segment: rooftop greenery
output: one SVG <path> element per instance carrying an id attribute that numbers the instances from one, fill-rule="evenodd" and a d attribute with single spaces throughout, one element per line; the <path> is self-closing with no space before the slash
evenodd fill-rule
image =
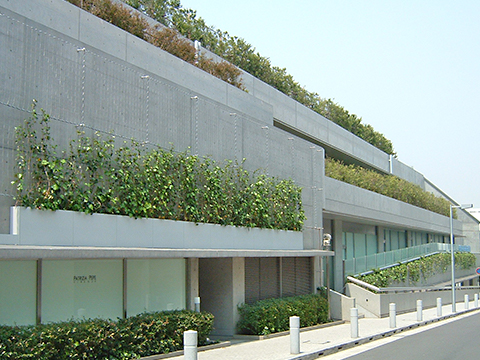
<path id="1" fill-rule="evenodd" d="M 208 26 L 202 18 L 197 16 L 196 11 L 183 8 L 179 0 L 129 0 L 125 2 L 143 12 L 168 28 L 151 27 L 138 13 L 132 12 L 120 4 L 107 0 L 67 0 L 73 4 L 153 44 L 235 86 L 244 89 L 241 78 L 240 68 L 268 84 L 368 142 L 386 153 L 395 155 L 392 143 L 382 134 L 374 130 L 372 126 L 363 123 L 361 117 L 350 113 L 340 105 L 330 99 L 321 98 L 317 93 L 308 91 L 296 81 L 285 69 L 272 65 L 269 59 L 260 55 L 254 47 L 241 38 L 234 36 L 230 36 L 227 32 Z M 196 56 L 195 48 L 184 38 L 200 41 L 204 47 L 226 60 L 218 63 L 202 55 Z M 180 37 L 179 33 L 186 38 Z"/>
<path id="2" fill-rule="evenodd" d="M 340 161 L 330 158 L 326 158 L 325 163 L 325 175 L 334 179 L 338 180 L 393 198 L 424 209 L 438 213 L 445 216 L 450 216 L 450 202 L 431 193 L 424 190 L 419 186 L 393 175 L 387 175 L 355 165 L 347 165 Z"/>
<path id="3" fill-rule="evenodd" d="M 16 128 L 17 161 L 18 171 L 14 183 L 17 189 L 17 205 L 41 209 L 79 211 L 89 213 L 103 213 L 152 218 L 179 220 L 227 225 L 301 231 L 305 217 L 301 199 L 301 188 L 290 180 L 282 180 L 257 173 L 250 174 L 242 165 L 230 161 L 220 164 L 207 157 L 202 158 L 185 152 L 176 153 L 173 149 L 165 150 L 158 147 L 149 148 L 137 142 L 124 143 L 122 147 L 116 147 L 114 138 L 110 137 L 106 140 L 96 132 L 93 138 L 87 137 L 81 126 L 77 131 L 78 137 L 70 142 L 69 151 L 57 151 L 57 145 L 51 135 L 48 115 L 42 110 L 40 117 L 34 106 L 31 117 L 25 120 L 24 124 Z"/>

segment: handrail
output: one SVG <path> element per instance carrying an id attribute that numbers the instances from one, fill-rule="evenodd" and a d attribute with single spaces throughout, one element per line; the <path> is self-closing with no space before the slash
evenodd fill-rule
<path id="1" fill-rule="evenodd" d="M 434 253 L 450 251 L 451 245 L 442 243 L 431 243 L 427 244 L 423 244 L 418 246 L 410 247 L 384 252 L 369 255 L 346 260 L 344 260 L 345 271 L 345 275 L 351 275 L 364 273 L 372 269 L 384 268 L 396 264 L 410 261 L 415 258 L 429 255 Z M 470 250 L 458 245 L 454 245 L 454 251 L 468 251 Z"/>

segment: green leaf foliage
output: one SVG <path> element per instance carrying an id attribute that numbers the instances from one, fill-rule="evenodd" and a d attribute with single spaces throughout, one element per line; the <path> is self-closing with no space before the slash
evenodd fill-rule
<path id="1" fill-rule="evenodd" d="M 445 199 L 436 196 L 431 193 L 424 190 L 419 186 L 395 176 L 382 174 L 375 171 L 366 169 L 356 165 L 346 165 L 341 161 L 330 158 L 326 158 L 325 163 L 325 175 L 334 179 L 348 183 L 410 204 L 416 206 L 438 213 L 445 216 L 450 216 L 450 203 Z M 454 214 L 455 219 L 457 214 Z"/>
<path id="2" fill-rule="evenodd" d="M 192 43 L 184 38 L 180 37 L 178 31 L 173 29 L 150 26 L 149 23 L 136 12 L 133 12 L 121 4 L 110 0 L 67 0 L 71 3 L 116 26 L 152 44 L 224 81 L 241 89 L 244 89 L 241 77 L 241 71 L 235 66 L 225 61 L 217 62 L 207 58 L 202 54 L 197 54 L 196 50 Z M 150 2 L 149 15 L 163 20 L 167 16 L 166 12 L 167 6 L 157 6 L 154 2 Z M 137 2 L 132 2 L 133 5 L 138 8 L 141 5 Z M 173 6 L 170 2 L 170 7 Z"/>
<path id="3" fill-rule="evenodd" d="M 183 349 L 183 333 L 187 330 L 197 330 L 199 345 L 205 345 L 213 324 L 213 315 L 205 312 L 199 313 L 183 310 L 149 313 L 145 313 L 117 321 L 98 319 L 94 319 L 53 323 L 35 326 L 0 326 L 0 358 L 5 360 L 22 359 L 51 360 L 74 359 L 119 359 L 134 359 L 150 355 L 161 354 Z"/>
<path id="4" fill-rule="evenodd" d="M 113 137 L 105 140 L 97 132 L 92 139 L 79 129 L 77 138 L 70 142 L 69 150 L 57 152 L 57 146 L 50 134 L 49 116 L 43 110 L 39 116 L 34 105 L 31 117 L 16 129 L 17 161 L 18 172 L 14 181 L 17 189 L 17 205 L 39 209 L 78 211 L 88 213 L 101 213 L 123 215 L 134 217 L 180 220 L 202 223 L 301 231 L 305 217 L 301 200 L 301 189 L 291 180 L 282 180 L 260 174 L 251 174 L 240 165 L 229 160 L 221 165 L 211 159 L 192 155 L 187 152 L 176 153 L 173 149 L 167 150 L 157 147 L 150 149 L 134 141 L 119 148 L 115 147 Z"/>
<path id="5" fill-rule="evenodd" d="M 358 279 L 380 288 L 385 288 L 396 282 L 404 283 L 408 280 L 414 284 L 423 279 L 425 280 L 434 275 L 448 271 L 451 267 L 451 253 L 441 253 L 434 255 L 425 257 L 411 262 L 400 264 L 396 266 L 382 270 L 376 269 L 372 273 L 355 277 Z M 455 267 L 458 269 L 469 269 L 475 267 L 476 263 L 476 257 L 472 253 L 460 252 L 455 252 Z"/>
<path id="6" fill-rule="evenodd" d="M 262 56 L 256 51 L 254 47 L 243 39 L 235 36 L 231 36 L 226 32 L 207 25 L 203 18 L 198 16 L 195 10 L 183 8 L 179 0 L 130 0 L 126 2 L 150 16 L 166 26 L 176 30 L 188 39 L 200 41 L 204 47 L 228 61 L 294 99 L 309 108 L 334 122 L 388 154 L 395 154 L 392 143 L 382 134 L 374 130 L 371 125 L 363 124 L 361 118 L 349 112 L 331 99 L 323 99 L 318 94 L 307 90 L 297 82 L 285 69 L 272 65 L 270 59 Z"/>
<path id="7" fill-rule="evenodd" d="M 245 304 L 239 306 L 240 319 L 237 325 L 238 331 L 243 334 L 265 335 L 289 330 L 289 316 L 299 316 L 301 327 L 313 326 L 319 324 L 329 322 L 328 315 L 328 302 L 325 297 L 317 294 L 310 294 L 301 296 L 273 299 L 260 300 L 251 305 Z"/>

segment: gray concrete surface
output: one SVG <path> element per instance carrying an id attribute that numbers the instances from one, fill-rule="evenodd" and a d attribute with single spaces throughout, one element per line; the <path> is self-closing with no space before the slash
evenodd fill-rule
<path id="1" fill-rule="evenodd" d="M 442 310 L 443 316 L 437 317 L 436 308 L 428 309 L 423 311 L 423 321 L 418 322 L 416 312 L 406 313 L 401 315 L 397 315 L 396 328 L 390 329 L 389 318 L 377 319 L 364 318 L 359 320 L 359 336 L 356 340 L 351 338 L 350 323 L 343 324 L 309 331 L 301 332 L 300 355 L 290 355 L 290 340 L 288 335 L 261 340 L 239 343 L 224 347 L 205 351 L 199 351 L 198 360 L 241 360 L 249 359 L 264 360 L 313 359 L 334 353 L 373 341 L 385 338 L 445 320 L 458 316 L 479 313 L 480 309 L 473 309 L 473 301 L 469 304 L 470 310 L 465 311 L 463 302 L 457 304 L 457 313 L 453 314 L 451 310 L 451 305 L 445 305 Z M 173 360 L 183 359 L 182 355 L 169 358 Z"/>

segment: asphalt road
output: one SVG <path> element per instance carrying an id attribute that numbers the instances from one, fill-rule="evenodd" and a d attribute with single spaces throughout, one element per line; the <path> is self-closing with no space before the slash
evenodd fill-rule
<path id="1" fill-rule="evenodd" d="M 342 359 L 361 360 L 382 360 L 386 359 L 391 360 L 415 360 L 420 359 L 451 360 L 456 359 L 469 360 L 480 359 L 480 314 L 476 314 L 471 316 L 466 317 L 420 332 L 411 335 L 405 334 L 405 336 L 399 339 L 350 357 L 345 357 Z"/>

